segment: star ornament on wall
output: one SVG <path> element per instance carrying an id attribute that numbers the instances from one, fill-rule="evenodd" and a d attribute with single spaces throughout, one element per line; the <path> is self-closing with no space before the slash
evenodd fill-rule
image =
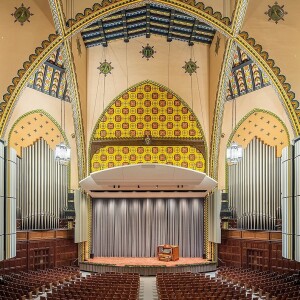
<path id="1" fill-rule="evenodd" d="M 23 25 L 26 21 L 29 22 L 30 22 L 29 17 L 33 15 L 30 11 L 30 7 L 28 7 L 26 8 L 23 3 L 22 3 L 20 7 L 15 7 L 15 12 L 11 14 L 15 19 L 15 23 L 16 22 L 18 21 L 23 27 Z"/>
<path id="2" fill-rule="evenodd" d="M 157 52 L 154 50 L 154 46 L 150 46 L 148 43 L 144 48 L 142 45 L 142 50 L 139 52 L 142 54 L 142 58 L 144 58 L 145 57 L 148 61 L 150 58 L 154 58 L 154 56 L 153 55 Z"/>
<path id="3" fill-rule="evenodd" d="M 271 6 L 269 5 L 268 4 L 269 10 L 264 13 L 269 16 L 268 22 L 269 21 L 271 20 L 274 21 L 277 25 L 278 21 L 283 20 L 284 22 L 284 15 L 288 14 L 287 13 L 283 8 L 284 8 L 284 5 L 280 6 L 276 0 L 274 4 L 274 5 Z"/>
<path id="4" fill-rule="evenodd" d="M 190 76 L 194 73 L 196 73 L 197 68 L 199 68 L 196 63 L 198 62 L 194 61 L 192 61 L 191 59 L 187 62 L 184 63 L 186 64 L 182 67 L 185 71 L 186 74 L 187 72 Z"/>
<path id="5" fill-rule="evenodd" d="M 104 76 L 108 76 L 107 75 L 112 73 L 110 72 L 114 69 L 111 65 L 111 62 L 107 62 L 105 58 L 105 61 L 104 62 L 100 62 L 100 66 L 97 68 L 100 72 L 100 74 L 104 74 Z"/>

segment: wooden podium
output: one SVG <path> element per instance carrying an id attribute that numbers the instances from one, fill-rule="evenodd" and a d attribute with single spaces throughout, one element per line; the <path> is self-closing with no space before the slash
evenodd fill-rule
<path id="1" fill-rule="evenodd" d="M 159 260 L 164 261 L 174 261 L 179 260 L 179 246 L 177 245 L 158 245 L 157 248 L 157 256 Z"/>

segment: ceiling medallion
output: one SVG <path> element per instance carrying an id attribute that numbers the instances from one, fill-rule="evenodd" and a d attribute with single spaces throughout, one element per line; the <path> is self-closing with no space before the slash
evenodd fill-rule
<path id="1" fill-rule="evenodd" d="M 33 15 L 30 11 L 30 7 L 26 8 L 22 2 L 22 4 L 19 8 L 15 7 L 15 12 L 11 14 L 15 18 L 15 22 L 17 22 L 17 21 L 21 23 L 22 26 L 23 24 L 23 23 L 27 21 L 30 22 L 29 18 Z"/>
<path id="2" fill-rule="evenodd" d="M 185 65 L 181 68 L 185 69 L 185 73 L 188 73 L 191 77 L 192 73 L 196 73 L 197 68 L 199 68 L 196 63 L 196 61 L 192 61 L 191 59 L 187 62 L 185 62 Z"/>
<path id="3" fill-rule="evenodd" d="M 268 6 L 269 8 L 267 12 L 264 13 L 269 16 L 269 17 L 268 21 L 272 20 L 277 24 L 279 20 L 283 20 L 284 22 L 284 15 L 288 14 L 287 13 L 283 8 L 284 8 L 284 5 L 280 6 L 276 0 L 274 4 L 275 5 L 270 6 L 269 4 Z"/>
<path id="4" fill-rule="evenodd" d="M 142 58 L 144 58 L 145 57 L 148 61 L 150 57 L 151 59 L 151 57 L 154 58 L 153 54 L 157 52 L 154 50 L 154 46 L 150 46 L 148 43 L 147 46 L 141 48 L 144 48 L 139 52 L 142 54 Z"/>
<path id="5" fill-rule="evenodd" d="M 100 61 L 100 66 L 96 69 L 99 69 L 100 73 L 100 74 L 104 74 L 104 76 L 108 76 L 106 75 L 111 74 L 111 72 L 113 69 L 112 65 L 111 67 L 111 62 L 107 62 L 105 58 L 105 61 L 101 63 Z"/>
<path id="6" fill-rule="evenodd" d="M 220 40 L 221 40 L 219 36 L 217 36 L 217 39 L 215 45 L 215 54 L 218 55 L 218 53 L 220 46 Z"/>

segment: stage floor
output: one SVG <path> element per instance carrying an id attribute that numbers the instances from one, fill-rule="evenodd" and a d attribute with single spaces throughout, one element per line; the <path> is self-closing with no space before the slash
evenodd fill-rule
<path id="1" fill-rule="evenodd" d="M 166 262 L 164 261 L 160 261 L 155 257 L 138 258 L 126 257 L 96 257 L 93 259 L 89 259 L 88 261 L 89 263 L 104 264 L 112 264 L 118 266 L 124 266 L 128 265 L 133 266 L 161 266 L 172 267 L 180 265 L 195 264 L 202 264 L 206 262 L 208 262 L 208 260 L 201 258 L 179 258 L 179 260 L 175 261 Z"/>
<path id="2" fill-rule="evenodd" d="M 95 272 L 99 273 L 110 272 L 130 272 L 139 273 L 140 275 L 149 276 L 155 275 L 159 272 L 209 272 L 216 270 L 216 262 L 209 261 L 205 259 L 201 258 L 184 258 L 180 257 L 178 261 L 172 261 L 168 262 L 160 261 L 155 257 L 149 258 L 150 257 L 143 258 L 121 257 L 96 257 L 80 263 L 80 269 L 83 271 Z"/>

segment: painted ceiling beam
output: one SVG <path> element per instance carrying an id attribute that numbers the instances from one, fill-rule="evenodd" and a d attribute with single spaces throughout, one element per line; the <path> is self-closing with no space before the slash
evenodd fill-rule
<path id="1" fill-rule="evenodd" d="M 150 38 L 150 5 L 149 2 L 146 6 L 146 38 Z"/>
<path id="2" fill-rule="evenodd" d="M 127 25 L 126 14 L 125 10 L 123 11 L 122 12 L 122 16 L 123 26 L 124 42 L 127 42 L 125 43 L 129 42 L 128 30 Z"/>
<path id="3" fill-rule="evenodd" d="M 101 40 L 103 47 L 107 47 L 107 42 L 103 26 L 103 24 L 102 20 L 98 20 L 99 32 L 100 34 Z"/>
<path id="4" fill-rule="evenodd" d="M 198 20 L 196 19 L 195 19 L 192 30 L 190 38 L 188 43 L 190 47 L 191 46 L 195 45 L 194 44 L 193 42 L 195 39 L 196 29 L 198 24 Z"/>
<path id="5" fill-rule="evenodd" d="M 167 37 L 167 42 L 171 42 L 172 40 L 172 32 L 173 28 L 171 27 L 173 27 L 175 15 L 175 11 L 173 10 L 170 11 L 170 15 L 169 19 L 170 19 L 168 32 Z"/>

